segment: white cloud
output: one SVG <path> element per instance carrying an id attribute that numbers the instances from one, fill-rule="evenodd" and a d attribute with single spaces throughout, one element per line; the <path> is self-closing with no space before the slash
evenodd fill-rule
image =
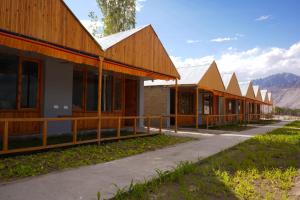
<path id="1" fill-rule="evenodd" d="M 257 47 L 245 51 L 229 50 L 217 58 L 214 56 L 208 56 L 196 58 L 187 58 L 185 59 L 181 57 L 171 57 L 176 67 L 184 67 L 201 65 L 205 62 L 210 63 L 215 59 L 221 72 L 225 73 L 236 72 L 238 77 L 239 81 L 245 81 L 264 77 L 270 75 L 283 72 L 287 72 L 294 73 L 300 75 L 300 41 L 287 48 L 288 49 L 282 48 L 274 47 L 262 49 Z"/>
<path id="2" fill-rule="evenodd" d="M 259 16 L 259 17 L 254 20 L 256 21 L 263 21 L 267 20 L 271 18 L 271 15 L 261 15 L 263 16 Z"/>
<path id="3" fill-rule="evenodd" d="M 239 38 L 235 37 L 218 37 L 220 38 L 216 38 L 209 40 L 212 42 L 223 42 L 236 40 Z"/>
<path id="4" fill-rule="evenodd" d="M 196 40 L 188 39 L 190 40 L 186 40 L 186 43 L 190 44 L 199 43 L 200 41 L 201 40 Z"/>
<path id="5" fill-rule="evenodd" d="M 137 0 L 136 3 L 136 11 L 139 12 L 140 12 L 143 7 L 144 7 L 143 3 L 147 1 L 145 0 Z"/>

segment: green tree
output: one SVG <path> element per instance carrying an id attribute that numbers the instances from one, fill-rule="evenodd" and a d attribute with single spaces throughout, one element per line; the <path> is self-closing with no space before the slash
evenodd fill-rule
<path id="1" fill-rule="evenodd" d="M 96 0 L 101 11 L 103 16 L 102 20 L 103 24 L 103 34 L 104 36 L 108 35 L 122 31 L 128 30 L 134 28 L 136 23 L 135 18 L 136 20 L 136 0 Z"/>

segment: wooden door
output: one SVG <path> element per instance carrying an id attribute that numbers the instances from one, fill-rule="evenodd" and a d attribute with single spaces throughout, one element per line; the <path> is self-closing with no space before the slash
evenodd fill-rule
<path id="1" fill-rule="evenodd" d="M 138 91 L 137 93 L 138 87 L 137 88 L 138 82 L 139 81 L 131 79 L 126 79 L 125 82 L 125 116 L 137 116 L 138 98 Z M 125 120 L 125 125 L 128 126 L 132 126 L 133 124 L 133 120 Z"/>

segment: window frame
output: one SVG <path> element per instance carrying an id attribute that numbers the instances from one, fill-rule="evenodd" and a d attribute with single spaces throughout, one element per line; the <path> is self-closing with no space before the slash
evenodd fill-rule
<path id="1" fill-rule="evenodd" d="M 17 81 L 16 86 L 17 84 L 16 95 L 16 108 L 14 109 L 0 109 L 0 112 L 26 112 L 39 111 L 41 107 L 41 103 L 42 85 L 42 63 L 39 59 L 28 57 L 17 55 L 19 59 L 18 63 L 17 72 L 16 77 L 17 75 Z M 36 107 L 32 108 L 22 108 L 21 104 L 22 96 L 22 65 L 23 61 L 27 61 L 34 62 L 38 64 L 38 84 L 36 100 Z"/>
<path id="2" fill-rule="evenodd" d="M 111 98 L 112 103 L 110 111 L 102 111 L 101 107 L 101 112 L 105 114 L 114 113 L 122 113 L 124 109 L 124 99 L 125 79 L 123 75 L 114 73 L 109 71 L 103 71 L 102 76 L 102 81 L 103 79 L 104 74 L 105 74 L 112 77 L 111 82 L 112 86 L 111 90 L 112 94 L 112 100 Z M 83 73 L 83 96 L 82 100 L 83 106 L 80 110 L 80 108 L 73 108 L 73 104 L 72 107 L 72 111 L 76 112 L 93 113 L 97 113 L 98 111 L 99 110 L 91 111 L 87 110 L 87 105 L 88 85 L 88 72 L 92 69 L 87 66 L 81 66 L 77 65 L 73 67 L 73 72 L 76 71 L 82 73 Z M 115 104 L 114 106 L 115 96 L 115 90 L 114 92 L 115 80 L 121 80 L 121 106 L 120 110 L 115 110 Z M 103 93 L 102 93 L 101 98 L 103 98 Z M 102 87 L 103 89 L 103 84 Z M 102 88 L 101 91 L 102 92 Z"/>

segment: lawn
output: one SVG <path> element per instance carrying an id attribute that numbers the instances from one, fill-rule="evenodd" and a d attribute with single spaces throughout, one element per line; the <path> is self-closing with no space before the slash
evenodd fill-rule
<path id="1" fill-rule="evenodd" d="M 255 128 L 253 127 L 241 124 L 229 124 L 227 125 L 221 125 L 209 127 L 209 129 L 214 130 L 232 131 L 238 132 L 247 130 Z"/>
<path id="2" fill-rule="evenodd" d="M 23 177 L 34 176 L 64 169 L 70 168 L 74 168 L 86 165 L 101 163 L 148 151 L 159 149 L 164 147 L 193 140 L 192 138 L 168 136 L 160 134 L 160 135 L 124 140 L 117 142 L 105 143 L 99 146 L 95 144 L 89 145 L 84 145 L 70 148 L 49 150 L 49 151 L 17 156 L 3 157 L 0 158 L 0 182 L 17 179 Z"/>
<path id="3" fill-rule="evenodd" d="M 196 163 L 182 163 L 175 169 L 170 172 L 162 172 L 158 171 L 158 175 L 151 181 L 130 186 L 128 191 L 121 188 L 114 199 L 154 199 L 173 200 L 186 199 L 190 200 L 207 199 L 284 199 L 288 199 L 288 192 L 292 186 L 300 165 L 300 130 L 294 129 L 300 127 L 300 122 L 298 121 L 264 135 L 257 136 L 250 139 L 229 149 Z"/>

